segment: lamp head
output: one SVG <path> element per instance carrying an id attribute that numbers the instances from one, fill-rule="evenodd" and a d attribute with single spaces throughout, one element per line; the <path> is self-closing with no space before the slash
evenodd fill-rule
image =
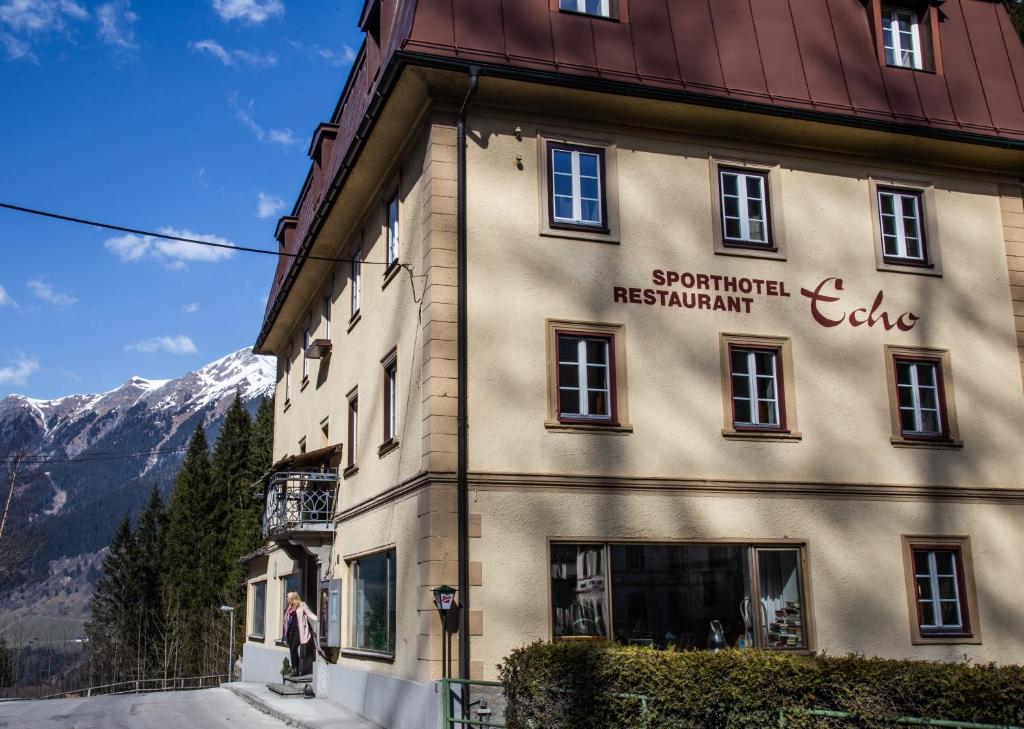
<path id="1" fill-rule="evenodd" d="M 432 590 L 435 606 L 440 613 L 445 613 L 452 609 L 457 590 L 447 585 L 443 585 Z"/>
<path id="2" fill-rule="evenodd" d="M 235 608 L 231 606 L 225 605 L 223 605 L 219 608 L 221 612 L 226 614 L 234 612 Z"/>

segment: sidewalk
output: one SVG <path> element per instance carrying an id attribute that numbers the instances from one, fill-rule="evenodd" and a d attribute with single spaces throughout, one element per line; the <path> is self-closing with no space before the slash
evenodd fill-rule
<path id="1" fill-rule="evenodd" d="M 272 693 L 263 683 L 247 682 L 222 683 L 222 687 L 230 691 L 261 711 L 299 729 L 383 729 L 378 725 L 370 722 L 352 711 L 325 699 L 306 699 L 301 697 L 283 698 Z"/>

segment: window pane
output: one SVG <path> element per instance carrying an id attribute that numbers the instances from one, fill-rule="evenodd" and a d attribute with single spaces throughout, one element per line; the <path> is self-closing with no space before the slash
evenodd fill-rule
<path id="1" fill-rule="evenodd" d="M 560 336 L 558 338 L 559 362 L 569 362 L 574 363 L 578 361 L 578 339 L 574 337 Z"/>
<path id="2" fill-rule="evenodd" d="M 607 376 L 608 370 L 606 366 L 601 365 L 587 367 L 587 385 L 589 389 L 608 389 Z"/>
<path id="3" fill-rule="evenodd" d="M 951 576 L 951 577 L 938 577 L 939 591 L 939 597 L 942 599 L 957 599 L 958 597 L 956 586 L 956 578 Z"/>
<path id="4" fill-rule="evenodd" d="M 734 399 L 734 405 L 735 419 L 736 423 L 744 424 L 748 424 L 752 422 L 751 417 L 751 404 L 749 400 L 738 399 Z"/>
<path id="5" fill-rule="evenodd" d="M 572 179 L 571 175 L 557 173 L 553 175 L 554 183 L 554 194 L 561 196 L 571 197 L 572 193 Z"/>
<path id="6" fill-rule="evenodd" d="M 732 349 L 731 354 L 732 372 L 735 374 L 749 374 L 748 365 L 749 359 L 747 350 L 737 349 Z"/>
<path id="7" fill-rule="evenodd" d="M 572 171 L 572 152 L 557 149 L 553 151 L 553 168 L 556 173 L 563 173 L 571 175 Z"/>
<path id="8" fill-rule="evenodd" d="M 600 208 L 600 203 L 596 200 L 591 200 L 583 199 L 581 202 L 581 219 L 586 222 L 597 223 L 601 223 Z"/>
<path id="9" fill-rule="evenodd" d="M 774 352 L 758 351 L 754 353 L 755 367 L 758 374 L 763 375 L 774 374 L 774 364 L 775 356 Z"/>
<path id="10" fill-rule="evenodd" d="M 924 410 L 922 413 L 922 432 L 931 433 L 940 433 L 941 431 L 940 422 L 937 411 L 932 411 Z"/>
<path id="11" fill-rule="evenodd" d="M 900 385 L 897 387 L 898 403 L 901 408 L 914 408 L 913 388 L 906 386 Z"/>
<path id="12" fill-rule="evenodd" d="M 908 258 L 915 258 L 919 259 L 923 257 L 921 243 L 919 238 L 910 238 L 908 237 L 906 241 L 906 254 Z"/>
<path id="13" fill-rule="evenodd" d="M 559 365 L 559 387 L 566 387 L 575 388 L 579 387 L 579 370 L 578 366 L 574 364 L 568 365 Z"/>
<path id="14" fill-rule="evenodd" d="M 928 552 L 919 550 L 914 550 L 913 554 L 915 574 L 920 575 L 927 575 L 930 569 L 928 556 Z"/>
<path id="15" fill-rule="evenodd" d="M 556 544 L 551 546 L 551 586 L 554 636 L 605 636 L 607 632 L 605 617 L 605 580 L 604 549 L 599 545 L 572 545 Z"/>
<path id="16" fill-rule="evenodd" d="M 610 416 L 610 410 L 607 393 L 602 391 L 590 391 L 588 395 L 589 415 L 594 416 Z"/>
<path id="17" fill-rule="evenodd" d="M 253 584 L 254 597 L 253 595 L 253 624 L 250 630 L 250 634 L 263 636 L 265 634 L 266 594 L 266 582 Z"/>
<path id="18" fill-rule="evenodd" d="M 599 184 L 597 178 L 582 177 L 580 181 L 580 191 L 581 197 L 588 200 L 597 201 L 599 198 Z"/>
<path id="19" fill-rule="evenodd" d="M 603 364 L 607 363 L 607 342 L 603 340 L 597 340 L 591 339 L 586 341 L 586 355 L 588 364 Z"/>
<path id="20" fill-rule="evenodd" d="M 768 622 L 765 628 L 765 647 L 799 648 L 804 646 L 804 629 L 801 596 L 799 549 L 757 549 L 757 558 L 760 594 L 760 600 Z"/>
<path id="21" fill-rule="evenodd" d="M 586 0 L 585 7 L 585 13 L 597 15 L 605 15 L 607 14 L 604 8 L 605 0 Z"/>
<path id="22" fill-rule="evenodd" d="M 767 241 L 766 229 L 763 222 L 756 220 L 750 220 L 749 225 L 750 238 L 752 241 L 763 242 Z"/>
<path id="23" fill-rule="evenodd" d="M 923 627 L 936 626 L 934 606 L 932 602 L 928 601 L 929 602 L 918 602 L 921 615 L 921 626 Z"/>
<path id="24" fill-rule="evenodd" d="M 899 384 L 907 385 L 911 385 L 911 378 L 910 371 L 913 365 L 911 363 L 899 361 L 896 365 L 897 380 Z"/>
<path id="25" fill-rule="evenodd" d="M 722 187 L 724 195 L 734 196 L 738 195 L 738 182 L 737 175 L 730 173 L 722 173 Z"/>
<path id="26" fill-rule="evenodd" d="M 922 387 L 918 389 L 920 402 L 920 406 L 924 409 L 937 410 L 937 391 L 932 387 Z"/>
<path id="27" fill-rule="evenodd" d="M 740 216 L 739 199 L 735 197 L 725 197 L 723 201 L 726 218 L 734 218 L 738 219 Z"/>
<path id="28" fill-rule="evenodd" d="M 921 386 L 931 386 L 935 384 L 935 369 L 934 365 L 923 363 L 916 364 L 918 384 Z"/>
<path id="29" fill-rule="evenodd" d="M 751 175 L 749 176 L 745 176 L 747 195 L 748 199 L 753 199 L 759 201 L 763 199 L 763 185 L 762 187 L 763 178 L 757 176 Z"/>
<path id="30" fill-rule="evenodd" d="M 750 398 L 750 378 L 745 375 L 734 375 L 732 379 L 733 383 L 733 393 L 735 397 L 744 398 Z"/>
<path id="31" fill-rule="evenodd" d="M 879 201 L 882 215 L 891 218 L 894 214 L 894 196 L 889 193 L 879 193 Z"/>
<path id="32" fill-rule="evenodd" d="M 731 218 L 726 219 L 725 234 L 727 238 L 734 239 L 740 239 L 742 236 L 740 223 L 739 219 Z"/>
<path id="33" fill-rule="evenodd" d="M 769 401 L 758 401 L 758 408 L 759 424 L 764 425 L 779 425 L 776 403 Z"/>
<path id="34" fill-rule="evenodd" d="M 750 599 L 750 580 L 746 547 L 729 545 L 611 545 L 613 637 L 620 642 L 679 649 L 707 648 L 711 620 L 721 621 L 727 646 L 735 646 L 741 637 L 752 634 L 745 624 L 744 615 L 751 616 Z M 642 551 L 642 559 L 634 554 Z"/>
<path id="35" fill-rule="evenodd" d="M 933 598 L 931 586 L 932 585 L 930 577 L 926 575 L 922 577 L 920 576 L 916 578 L 918 598 L 922 600 L 930 600 Z"/>
<path id="36" fill-rule="evenodd" d="M 901 430 L 905 432 L 912 432 L 916 431 L 916 425 L 914 413 L 913 409 L 900 409 L 900 418 Z"/>
<path id="37" fill-rule="evenodd" d="M 948 627 L 960 627 L 961 623 L 959 604 L 957 601 L 945 602 L 941 602 L 941 609 L 942 625 Z"/>
<path id="38" fill-rule="evenodd" d="M 760 399 L 767 400 L 772 400 L 775 398 L 774 379 L 775 378 L 759 376 L 757 379 L 757 394 Z"/>
<path id="39" fill-rule="evenodd" d="M 580 173 L 583 177 L 598 178 L 598 155 L 589 153 L 579 153 L 579 163 Z"/>
<path id="40" fill-rule="evenodd" d="M 563 389 L 559 391 L 559 410 L 560 414 L 577 415 L 581 412 L 579 408 L 580 402 L 580 394 L 578 390 L 567 390 Z"/>
<path id="41" fill-rule="evenodd" d="M 569 220 L 573 219 L 573 206 L 571 198 L 561 197 L 556 196 L 554 200 L 554 214 L 556 218 L 565 219 Z"/>
<path id="42" fill-rule="evenodd" d="M 936 557 L 937 574 L 942 575 L 956 575 L 955 560 L 955 553 L 951 551 L 940 551 L 935 553 Z"/>
<path id="43" fill-rule="evenodd" d="M 389 621 L 391 610 L 391 600 L 389 596 L 389 554 L 381 554 L 361 559 L 355 565 L 354 647 L 364 649 L 385 652 L 393 651 Z"/>

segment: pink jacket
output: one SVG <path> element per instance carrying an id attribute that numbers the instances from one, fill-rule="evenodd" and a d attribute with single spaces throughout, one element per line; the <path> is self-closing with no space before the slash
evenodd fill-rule
<path id="1" fill-rule="evenodd" d="M 317 623 L 317 617 L 311 612 L 306 604 L 303 603 L 294 611 L 296 616 L 298 624 L 298 630 L 300 643 L 304 644 L 309 642 L 317 636 L 311 631 L 309 622 Z M 283 629 L 284 639 L 287 639 L 287 625 L 289 609 L 286 609 L 283 618 Z"/>

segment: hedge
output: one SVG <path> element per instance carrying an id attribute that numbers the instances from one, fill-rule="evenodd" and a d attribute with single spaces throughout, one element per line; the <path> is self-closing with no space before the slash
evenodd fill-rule
<path id="1" fill-rule="evenodd" d="M 597 729 L 642 727 L 640 695 L 647 697 L 647 729 L 761 729 L 778 726 L 779 708 L 786 708 L 789 729 L 813 727 L 892 727 L 895 717 L 908 716 L 1024 727 L 1024 667 L 880 659 L 876 658 L 811 656 L 768 651 L 742 650 L 677 652 L 585 642 L 537 643 L 514 651 L 498 668 L 508 702 L 505 717 L 509 729 Z M 799 714 L 798 708 L 827 709 L 855 714 L 854 720 L 818 719 Z"/>

